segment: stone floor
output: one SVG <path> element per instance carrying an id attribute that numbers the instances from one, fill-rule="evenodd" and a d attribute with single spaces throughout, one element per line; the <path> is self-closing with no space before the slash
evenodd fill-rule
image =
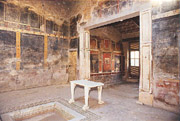
<path id="1" fill-rule="evenodd" d="M 103 99 L 105 102 L 104 104 L 100 105 L 97 104 L 97 90 L 95 89 L 90 92 L 90 97 L 89 101 L 90 109 L 86 112 L 82 110 L 81 109 L 84 103 L 84 97 L 83 99 L 84 92 L 83 88 L 79 87 L 76 88 L 76 92 L 75 97 L 76 101 L 75 104 L 70 105 L 67 103 L 70 98 L 70 86 L 68 85 L 62 86 L 56 85 L 58 86 L 51 86 L 31 89 L 2 93 L 0 95 L 0 114 L 16 110 L 34 106 L 35 105 L 41 104 L 57 100 L 65 100 L 63 101 L 72 108 L 76 109 L 77 111 L 86 116 L 88 121 L 90 120 L 95 121 L 93 120 L 104 121 L 153 121 L 151 120 L 158 121 L 180 121 L 180 115 L 160 109 L 149 107 L 144 105 L 140 105 L 135 102 L 138 100 L 138 84 L 120 84 L 122 85 L 118 85 L 103 89 Z"/>

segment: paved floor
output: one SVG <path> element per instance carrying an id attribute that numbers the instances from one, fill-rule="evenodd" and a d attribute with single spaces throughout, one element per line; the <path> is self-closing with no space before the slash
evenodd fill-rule
<path id="1" fill-rule="evenodd" d="M 95 89 L 90 92 L 90 97 L 89 101 L 90 107 L 89 111 L 97 115 L 102 118 L 97 118 L 98 121 L 153 121 L 180 121 L 180 115 L 174 113 L 159 109 L 150 107 L 143 105 L 135 104 L 138 99 L 138 84 L 120 84 L 122 85 L 117 85 L 109 88 L 103 89 L 103 101 L 105 101 L 105 103 L 101 105 L 97 105 L 97 90 Z M 63 86 L 55 85 L 57 86 L 51 86 L 24 90 L 9 92 L 0 94 L 0 114 L 19 109 L 20 108 L 31 107 L 32 105 L 30 104 L 36 104 L 39 102 L 43 103 L 44 102 L 49 100 L 50 101 L 57 98 L 61 98 L 67 101 L 70 99 L 70 89 L 69 85 Z M 76 100 L 75 105 L 78 107 L 82 107 L 84 103 L 84 97 L 83 99 L 84 92 L 83 88 L 77 87 L 76 90 L 75 98 Z"/>

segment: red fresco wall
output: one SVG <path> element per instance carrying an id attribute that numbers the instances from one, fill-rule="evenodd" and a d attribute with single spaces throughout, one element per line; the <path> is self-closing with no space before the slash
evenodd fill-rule
<path id="1" fill-rule="evenodd" d="M 113 85 L 123 81 L 122 78 L 122 72 L 118 71 L 115 71 L 115 60 L 114 58 L 116 54 L 122 56 L 120 48 L 121 47 L 120 43 L 113 42 L 112 40 L 104 39 L 105 38 L 100 38 L 95 36 L 91 36 L 90 49 L 91 47 L 90 53 L 91 73 L 90 80 L 104 83 L 106 85 L 104 86 Z M 118 46 L 119 46 L 119 50 L 115 47 Z M 98 61 L 98 66 L 97 63 L 97 59 Z M 97 57 L 98 54 L 98 59 Z"/>
<path id="2" fill-rule="evenodd" d="M 108 40 L 104 40 L 104 49 L 109 49 L 110 45 L 109 47 L 110 44 L 110 41 Z"/>
<path id="3" fill-rule="evenodd" d="M 103 72 L 111 72 L 111 53 L 103 53 Z"/>
<path id="4" fill-rule="evenodd" d="M 90 41 L 90 45 L 91 49 L 96 49 L 97 47 L 96 39 L 95 41 L 94 39 Z"/>

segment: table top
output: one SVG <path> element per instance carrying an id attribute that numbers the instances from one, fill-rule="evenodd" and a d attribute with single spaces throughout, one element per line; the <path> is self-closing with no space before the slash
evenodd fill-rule
<path id="1" fill-rule="evenodd" d="M 93 87 L 103 86 L 104 84 L 100 82 L 97 82 L 85 80 L 73 80 L 75 81 L 71 81 L 71 83 L 74 83 L 82 86 Z"/>

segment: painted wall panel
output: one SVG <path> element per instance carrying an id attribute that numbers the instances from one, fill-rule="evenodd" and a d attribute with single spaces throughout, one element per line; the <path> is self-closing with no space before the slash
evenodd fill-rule
<path id="1" fill-rule="evenodd" d="M 44 36 L 38 35 L 25 34 L 21 34 L 21 48 L 22 52 L 21 54 L 22 68 L 41 68 L 43 67 L 44 51 Z"/>
<path id="2" fill-rule="evenodd" d="M 91 73 L 98 73 L 99 71 L 99 61 L 98 57 L 99 59 L 98 54 L 91 54 L 90 57 L 90 62 L 91 68 L 90 66 L 91 70 Z"/>
<path id="3" fill-rule="evenodd" d="M 121 56 L 116 54 L 114 58 L 115 62 L 114 64 L 115 72 L 120 72 L 121 70 Z"/>
<path id="4" fill-rule="evenodd" d="M 103 72 L 111 72 L 111 53 L 103 53 Z"/>
<path id="5" fill-rule="evenodd" d="M 13 66 L 13 62 L 16 62 L 12 59 L 16 57 L 16 34 L 17 33 L 8 31 L 0 30 L 0 71 L 3 70 L 11 70 L 12 66 Z"/>

